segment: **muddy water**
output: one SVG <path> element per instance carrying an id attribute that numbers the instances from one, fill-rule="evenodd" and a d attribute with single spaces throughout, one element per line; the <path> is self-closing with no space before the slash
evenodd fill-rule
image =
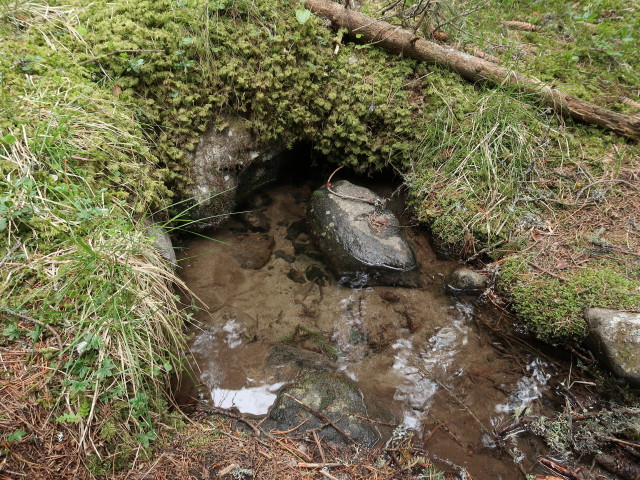
<path id="1" fill-rule="evenodd" d="M 479 325 L 472 303 L 444 294 L 444 278 L 457 264 L 436 259 L 423 233 L 406 229 L 421 265 L 421 288 L 413 289 L 386 287 L 354 289 L 345 287 L 325 269 L 304 228 L 303 221 L 307 199 L 317 184 L 306 183 L 295 186 L 279 186 L 259 194 L 250 200 L 251 214 L 237 217 L 223 229 L 207 233 L 210 238 L 192 237 L 181 240 L 181 276 L 207 308 L 197 312 L 190 348 L 200 385 L 189 394 L 226 408 L 237 408 L 241 413 L 264 415 L 283 384 L 275 373 L 263 367 L 268 349 L 280 340 L 301 338 L 306 329 L 322 333 L 327 345 L 336 350 L 338 368 L 356 382 L 366 396 L 386 406 L 396 422 L 416 432 L 426 448 L 443 466 L 465 478 L 464 469 L 475 479 L 524 479 L 523 471 L 529 473 L 538 448 L 528 439 L 512 438 L 503 449 L 495 445 L 491 432 L 508 421 L 516 410 L 542 408 L 540 398 L 549 393 L 547 383 L 553 367 L 533 356 L 519 355 L 518 360 L 495 349 L 496 340 Z M 327 352 L 318 342 L 305 339 L 301 347 Z"/>

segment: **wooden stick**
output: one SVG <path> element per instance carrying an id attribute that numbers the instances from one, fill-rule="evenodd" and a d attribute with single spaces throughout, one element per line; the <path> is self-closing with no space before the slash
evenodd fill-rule
<path id="1" fill-rule="evenodd" d="M 59 346 L 60 351 L 64 350 L 63 349 L 63 343 L 60 336 L 52 326 L 34 318 L 20 313 L 5 307 L 0 307 L 0 311 L 10 315 L 18 317 L 22 320 L 30 322 L 41 326 L 49 330 L 56 339 Z"/>

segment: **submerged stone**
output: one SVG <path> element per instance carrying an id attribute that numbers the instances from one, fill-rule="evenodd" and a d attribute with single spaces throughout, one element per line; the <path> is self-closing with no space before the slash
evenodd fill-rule
<path id="1" fill-rule="evenodd" d="M 261 233 L 239 233 L 234 236 L 234 242 L 231 246 L 232 255 L 239 263 L 242 268 L 257 270 L 265 266 L 271 258 L 272 251 L 274 247 L 274 239 L 272 235 Z"/>
<path id="2" fill-rule="evenodd" d="M 300 433 L 319 428 L 318 434 L 329 442 L 348 444 L 354 442 L 367 447 L 373 447 L 382 437 L 372 422 L 366 420 L 369 415 L 362 393 L 350 380 L 340 373 L 323 370 L 306 370 L 297 382 L 281 389 L 275 403 L 270 409 L 267 420 L 263 425 L 268 429 L 283 431 L 291 430 L 304 422 L 295 432 Z M 327 422 L 328 418 L 337 428 Z"/>
<path id="3" fill-rule="evenodd" d="M 489 281 L 487 276 L 479 272 L 466 267 L 458 267 L 451 272 L 445 280 L 446 290 L 453 295 L 480 295 L 488 285 Z"/>
<path id="4" fill-rule="evenodd" d="M 356 287 L 379 285 L 396 285 L 410 287 L 418 286 L 417 263 L 411 248 L 402 235 L 398 220 L 393 213 L 383 207 L 384 201 L 371 190 L 354 185 L 347 181 L 338 181 L 331 187 L 331 191 L 326 187 L 316 190 L 311 197 L 307 215 L 314 237 L 327 263 L 344 283 Z"/>
<path id="5" fill-rule="evenodd" d="M 589 326 L 589 341 L 596 354 L 607 364 L 614 374 L 640 387 L 640 314 L 600 308 L 590 308 L 585 311 L 585 318 Z"/>

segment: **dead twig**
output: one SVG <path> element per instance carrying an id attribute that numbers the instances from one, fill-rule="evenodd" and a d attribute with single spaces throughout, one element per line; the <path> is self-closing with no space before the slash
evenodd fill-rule
<path id="1" fill-rule="evenodd" d="M 354 444 L 363 447 L 360 443 L 354 440 L 351 436 L 338 426 L 331 420 L 327 416 L 310 406 L 304 403 L 295 397 L 287 393 L 282 394 L 299 404 L 325 422 L 330 425 L 345 438 Z"/>
<path id="2" fill-rule="evenodd" d="M 465 261 L 469 262 L 472 262 L 480 256 L 491 251 L 506 242 L 506 238 L 501 240 L 489 246 L 482 249 L 470 257 Z"/>
<path id="3" fill-rule="evenodd" d="M 312 432 L 314 440 L 318 448 L 319 453 L 323 463 L 327 461 L 325 455 L 324 450 L 322 447 L 318 434 L 316 430 L 313 430 Z"/>
<path id="4" fill-rule="evenodd" d="M 568 281 L 568 279 L 562 276 L 549 271 L 545 269 L 544 268 L 530 262 L 527 262 L 528 265 L 533 268 L 541 272 L 560 280 L 566 282 Z"/>
<path id="5" fill-rule="evenodd" d="M 640 444 L 635 442 L 631 442 L 612 437 L 606 436 L 605 437 L 601 437 L 605 440 L 606 440 L 617 443 L 621 445 L 625 445 L 637 448 L 640 448 Z"/>
<path id="6" fill-rule="evenodd" d="M 343 166 L 340 166 L 333 171 L 329 177 L 326 183 L 326 187 L 329 192 L 338 197 L 345 199 L 357 201 L 367 203 L 376 206 L 377 202 L 363 198 L 358 197 L 354 197 L 346 195 L 340 194 L 331 189 L 332 184 L 331 181 L 333 177 L 339 170 L 343 168 Z"/>
<path id="7" fill-rule="evenodd" d="M 64 348 L 62 340 L 60 336 L 54 328 L 50 325 L 39 320 L 24 314 L 15 311 L 1 305 L 0 310 L 7 315 L 11 315 L 40 326 L 48 330 L 54 337 L 57 341 L 60 350 L 61 352 Z"/>
<path id="8" fill-rule="evenodd" d="M 78 65 L 82 65 L 97 61 L 97 60 L 122 53 L 164 53 L 164 50 L 160 49 L 122 49 L 120 50 L 115 50 L 106 54 L 100 55 L 78 63 Z"/>
<path id="9" fill-rule="evenodd" d="M 572 470 L 556 462 L 544 457 L 539 457 L 538 460 L 540 464 L 553 473 L 561 475 L 571 480 L 584 480 L 584 477 L 579 473 L 581 468 L 576 469 Z"/>

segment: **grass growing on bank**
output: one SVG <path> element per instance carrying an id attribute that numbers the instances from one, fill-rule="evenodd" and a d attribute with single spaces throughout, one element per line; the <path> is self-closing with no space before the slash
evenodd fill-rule
<path id="1" fill-rule="evenodd" d="M 185 313 L 177 308 L 173 285 L 180 283 L 143 229 L 140 217 L 168 194 L 157 171 L 156 160 L 143 136 L 132 107 L 114 98 L 112 91 L 94 84 L 84 68 L 77 65 L 65 44 L 69 37 L 79 36 L 77 15 L 67 7 L 11 3 L 3 8 L 0 27 L 5 40 L 0 46 L 0 317 L 0 355 L 9 360 L 0 374 L 0 423 L 5 468 L 17 475 L 46 478 L 87 477 L 87 469 L 99 475 L 120 468 L 149 453 L 147 449 L 165 427 L 179 421 L 167 412 L 169 375 L 180 368 Z"/>
<path id="2" fill-rule="evenodd" d="M 478 251 L 504 266 L 500 286 L 523 324 L 534 334 L 550 342 L 581 342 L 586 334 L 583 309 L 597 307 L 640 310 L 638 258 L 640 238 L 637 222 L 639 199 L 640 151 L 638 144 L 593 127 L 573 123 L 537 106 L 536 99 L 502 88 L 487 89 L 458 83 L 450 74 L 433 67 L 424 80 L 422 93 L 430 94 L 430 114 L 438 112 L 413 155 L 407 179 L 418 216 L 429 225 L 441 250 L 449 255 L 478 258 Z M 640 115 L 638 57 L 639 6 L 613 0 L 574 3 L 501 1 L 487 1 L 480 8 L 473 2 L 453 1 L 438 3 L 428 24 L 448 34 L 448 43 L 470 53 L 493 55 L 493 61 L 546 82 L 568 93 L 624 113 Z M 530 22 L 518 28 L 509 27 L 505 21 Z"/>

